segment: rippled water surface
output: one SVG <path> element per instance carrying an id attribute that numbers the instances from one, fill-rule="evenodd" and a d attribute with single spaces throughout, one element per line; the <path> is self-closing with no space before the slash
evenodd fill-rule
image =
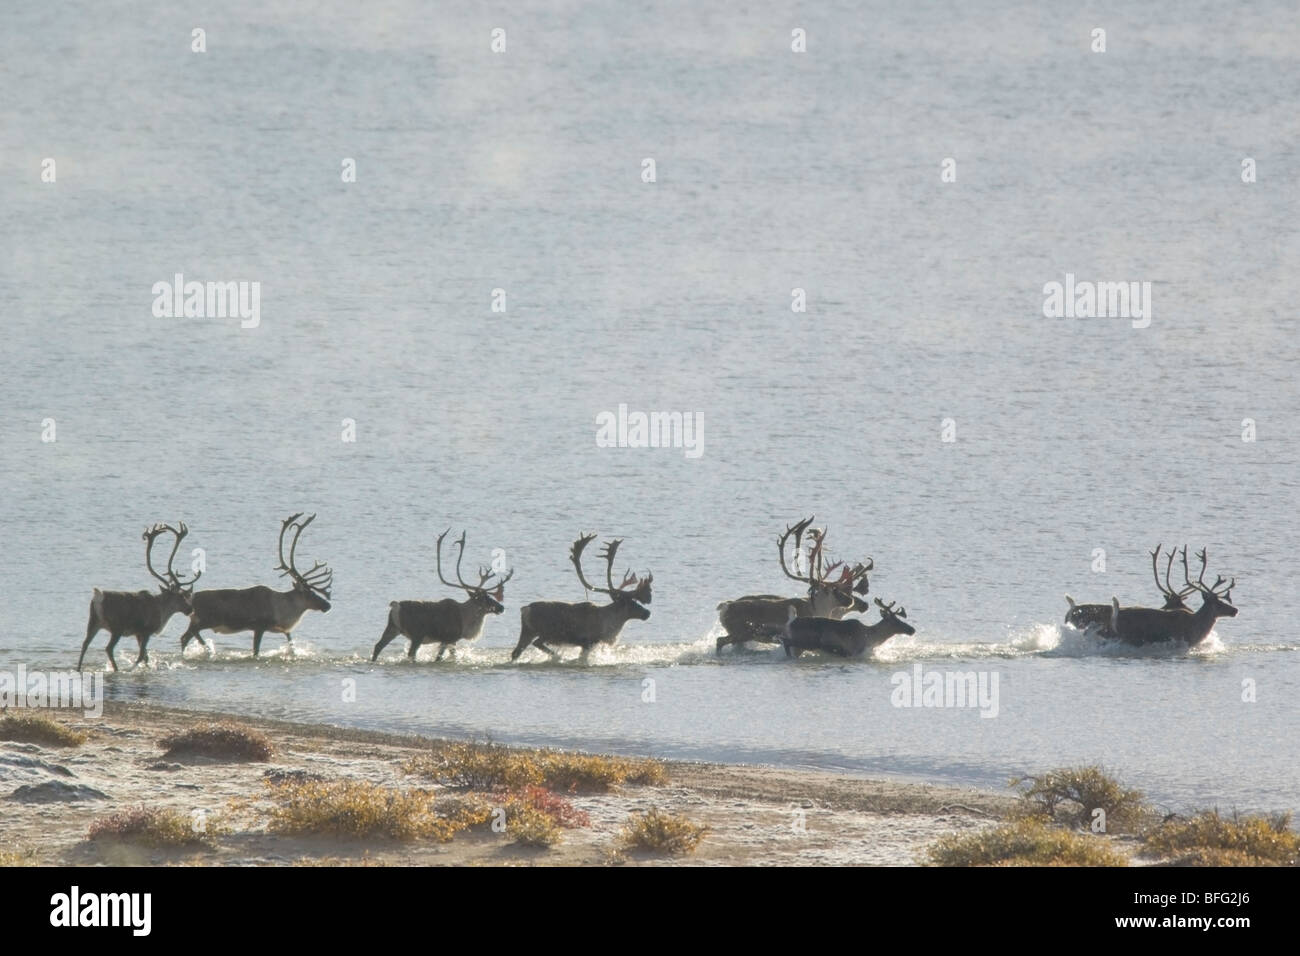
<path id="1" fill-rule="evenodd" d="M 334 610 L 302 620 L 291 659 L 274 636 L 254 663 L 248 636 L 218 636 L 215 657 L 179 653 L 180 618 L 152 643 L 154 667 L 108 677 L 111 697 L 412 731 L 881 773 L 1000 786 L 1011 773 L 1100 761 L 1166 805 L 1293 809 L 1300 776 L 1300 655 L 1296 654 L 1297 316 L 1300 23 L 1287 3 L 1241 9 L 1162 2 L 1107 16 L 1108 52 L 1088 51 L 1092 21 L 1070 4 L 915 4 L 865 15 L 847 2 L 802 18 L 767 0 L 724 14 L 686 4 L 527 3 L 494 13 L 396 5 L 230 3 L 205 15 L 94 3 L 15 6 L 0 33 L 0 349 L 0 668 L 73 666 L 92 588 L 144 588 L 139 530 L 151 521 L 185 519 L 207 559 L 204 587 L 273 584 L 278 519 L 302 508 L 319 514 L 301 549 L 335 568 Z M 713 655 L 717 602 L 755 590 L 791 593 L 775 561 L 775 533 L 814 511 L 843 557 L 875 557 L 872 594 L 902 603 L 919 631 L 862 662 L 790 661 L 769 648 Z M 1080 600 L 1152 602 L 1147 549 L 1176 540 L 1210 548 L 1210 574 L 1236 575 L 1239 613 L 1194 653 L 1119 653 L 1060 626 L 1066 591 Z M 524 601 L 583 598 L 565 551 L 584 528 L 627 538 L 619 563 L 655 571 L 653 613 L 585 665 L 508 660 Z M 400 641 L 370 665 L 390 599 L 444 596 L 433 573 L 433 539 L 448 524 L 469 529 L 469 562 L 502 548 L 515 569 L 503 614 L 455 661 L 404 661 Z M 154 318 L 152 285 L 175 275 L 261 282 L 261 321 Z M 1042 286 L 1065 277 L 1153 282 L 1154 320 L 1044 319 Z M 619 406 L 702 415 L 704 451 L 596 447 L 595 417 Z M 998 676 L 998 710 L 893 707 L 891 693 L 916 667 Z M 789 52 L 792 27 L 808 29 L 808 53 Z M 189 52 L 192 27 L 207 29 L 208 53 Z M 488 50 L 494 26 L 508 29 L 507 53 Z M 938 181 L 943 158 L 957 159 L 957 183 Z M 1245 156 L 1257 159 L 1258 183 L 1240 182 Z M 56 158 L 57 182 L 41 183 L 42 158 Z M 356 159 L 357 182 L 340 182 L 342 158 Z M 808 312 L 791 312 L 793 288 L 806 290 Z M 644 158 L 656 159 L 657 183 L 640 181 Z M 493 289 L 506 290 L 507 313 L 491 312 Z"/>

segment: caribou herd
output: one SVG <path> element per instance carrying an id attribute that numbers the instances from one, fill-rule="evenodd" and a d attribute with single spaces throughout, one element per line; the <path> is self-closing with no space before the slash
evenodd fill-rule
<path id="1" fill-rule="evenodd" d="M 296 564 L 298 541 L 315 518 L 298 512 L 281 521 L 275 570 L 291 580 L 284 592 L 261 585 L 238 589 L 193 590 L 201 571 L 184 580 L 174 569 L 175 556 L 188 533 L 187 525 L 156 524 L 144 531 L 146 569 L 159 583 L 158 592 L 94 590 L 78 669 L 95 635 L 108 631 L 107 660 L 116 671 L 114 651 L 123 635 L 137 638 L 137 665 L 148 663 L 148 643 L 177 612 L 188 616 L 189 624 L 181 638 L 182 655 L 192 637 L 211 650 L 201 632 L 253 634 L 253 657 L 258 657 L 265 633 L 283 634 L 291 651 L 293 630 L 307 611 L 329 612 L 332 570 L 319 560 L 304 572 Z M 797 658 L 806 651 L 839 658 L 865 657 L 891 638 L 916 633 L 903 607 L 874 598 L 880 617 L 874 624 L 847 615 L 868 612 L 869 577 L 875 562 L 834 560 L 827 546 L 827 529 L 814 527 L 812 516 L 787 527 L 777 538 L 781 573 L 804 587 L 801 595 L 751 594 L 717 604 L 721 633 L 714 651 L 755 642 L 782 646 L 787 657 Z M 1206 639 L 1218 618 L 1237 616 L 1231 597 L 1236 578 L 1206 585 L 1207 550 L 1195 552 L 1201 568 L 1195 581 L 1191 580 L 1187 546 L 1167 552 L 1162 583 L 1159 564 L 1164 549 L 1159 545 L 1151 552 L 1153 577 L 1164 600 L 1162 607 L 1122 607 L 1114 596 L 1109 604 L 1079 604 L 1069 597 L 1065 623 L 1107 641 L 1136 646 L 1166 643 L 1191 647 Z M 653 575 L 628 573 L 615 585 L 614 567 L 622 539 L 606 540 L 598 555 L 605 561 L 604 587 L 591 583 L 583 573 L 582 555 L 598 535 L 582 533 L 570 546 L 569 559 L 585 592 L 606 595 L 609 603 L 534 601 L 520 607 L 520 637 L 510 656 L 513 662 L 532 646 L 557 661 L 556 647 L 578 647 L 582 663 L 596 646 L 615 643 L 628 621 L 649 619 Z M 461 642 L 478 639 L 488 616 L 504 613 L 504 587 L 515 571 L 480 567 L 476 584 L 461 576 L 467 534 L 455 539 L 454 582 L 443 574 L 442 549 L 449 530 L 436 537 L 436 572 L 442 586 L 465 593 L 464 599 L 391 601 L 386 625 L 370 656 L 373 662 L 399 634 L 408 640 L 407 657 L 414 659 L 420 646 L 438 644 L 437 662 Z M 172 538 L 165 572 L 154 567 L 154 545 L 163 534 Z M 1169 581 L 1176 560 L 1181 559 L 1184 586 L 1177 588 Z M 1190 609 L 1185 600 L 1199 593 L 1200 607 Z"/>

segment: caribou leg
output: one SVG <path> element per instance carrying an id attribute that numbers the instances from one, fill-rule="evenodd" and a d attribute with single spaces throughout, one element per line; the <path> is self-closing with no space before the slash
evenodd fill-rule
<path id="1" fill-rule="evenodd" d="M 438 653 L 435 659 L 435 663 L 439 662 L 443 659 L 449 645 L 446 643 L 441 643 Z"/>
<path id="2" fill-rule="evenodd" d="M 96 622 L 93 613 L 87 625 L 87 634 L 82 646 L 77 668 L 80 672 L 83 663 L 85 654 L 90 644 L 101 628 Z"/>
<path id="3" fill-rule="evenodd" d="M 253 653 L 255 658 L 259 656 L 260 652 L 260 648 L 264 633 L 261 629 L 254 632 L 253 647 Z"/>
<path id="4" fill-rule="evenodd" d="M 560 655 L 545 644 L 544 644 L 540 638 L 533 641 L 533 645 L 549 655 L 552 660 L 560 660 Z"/>
<path id="5" fill-rule="evenodd" d="M 376 660 L 382 651 L 401 631 L 390 620 L 379 640 L 375 645 L 372 656 L 372 662 Z M 416 645 L 412 640 L 412 648 Z"/>
<path id="6" fill-rule="evenodd" d="M 122 634 L 115 633 L 111 633 L 107 651 L 108 658 L 114 671 L 118 670 L 114 655 L 114 650 Z"/>
<path id="7" fill-rule="evenodd" d="M 190 617 L 190 625 L 183 634 L 181 638 L 181 650 L 183 655 L 190 639 L 197 637 L 200 641 L 201 645 L 204 645 L 204 640 L 200 633 L 201 628 L 197 622 L 197 614 Z"/>

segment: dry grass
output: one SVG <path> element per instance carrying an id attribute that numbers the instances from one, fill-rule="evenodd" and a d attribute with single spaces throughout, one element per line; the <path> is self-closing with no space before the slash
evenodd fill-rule
<path id="1" fill-rule="evenodd" d="M 449 841 L 458 828 L 448 819 L 435 813 L 434 793 L 423 789 L 395 790 L 362 781 L 337 780 L 278 783 L 267 783 L 274 805 L 271 810 L 269 828 L 275 832 L 296 835 L 325 835 L 357 839 L 378 837 L 396 840 L 432 839 L 441 842 Z"/>
<path id="2" fill-rule="evenodd" d="M 511 748 L 496 744 L 446 742 L 435 745 L 426 753 L 411 758 L 402 766 L 406 772 L 453 787 L 481 792 L 518 791 L 531 785 L 567 793 L 601 793 L 623 784 L 662 785 L 667 782 L 666 770 L 660 761 L 571 753 L 549 750 L 528 750 Z"/>
<path id="3" fill-rule="evenodd" d="M 173 809 L 140 806 L 123 810 L 97 819 L 89 826 L 88 839 L 93 842 L 124 842 L 159 848 L 200 848 L 215 846 L 215 837 L 224 832 L 217 821 L 205 817 L 202 830 L 197 828 L 191 818 Z"/>
<path id="4" fill-rule="evenodd" d="M 563 829 L 590 826 L 590 817 L 563 797 L 537 785 L 529 785 L 519 791 L 489 795 L 477 794 L 458 794 L 439 798 L 435 806 L 436 812 L 458 830 L 469 829 L 502 833 L 513 838 L 513 842 L 527 846 L 548 847 L 560 843 Z"/>
<path id="5" fill-rule="evenodd" d="M 42 714 L 7 714 L 0 718 L 0 740 L 39 744 L 49 746 L 72 747 L 79 746 L 87 740 L 87 734 L 73 729 L 62 723 Z"/>
<path id="6" fill-rule="evenodd" d="M 326 867 L 330 868 L 341 867 L 388 867 L 389 863 L 371 858 L 368 853 L 359 858 L 325 857 L 300 857 L 292 861 L 289 865 L 295 867 Z"/>
<path id="7" fill-rule="evenodd" d="M 943 866 L 1128 866 L 1128 858 L 1113 848 L 1105 837 L 1082 834 L 1046 824 L 1040 819 L 1025 818 L 974 833 L 942 837 L 928 849 L 930 862 Z"/>
<path id="8" fill-rule="evenodd" d="M 507 809 L 506 834 L 513 837 L 513 842 L 520 845 L 541 848 L 548 848 L 559 843 L 562 838 L 562 830 L 553 817 L 543 811 L 524 803 L 517 803 Z"/>
<path id="9" fill-rule="evenodd" d="M 1135 829 L 1152 814 L 1143 793 L 1123 786 L 1100 767 L 1094 765 L 1051 770 L 1041 775 L 1014 778 L 1009 785 L 1019 788 L 1022 804 L 1020 814 L 1074 827 L 1091 828 L 1096 810 L 1103 810 L 1105 815 L 1105 832 L 1121 832 Z"/>
<path id="10" fill-rule="evenodd" d="M 706 833 L 708 828 L 694 823 L 684 816 L 653 808 L 644 813 L 632 815 L 620 835 L 620 845 L 625 849 L 672 855 L 688 854 L 694 851 Z"/>
<path id="11" fill-rule="evenodd" d="M 458 794 L 447 796 L 440 796 L 435 803 L 435 812 L 441 817 L 449 821 L 457 831 L 485 827 L 491 822 L 494 808 L 492 803 L 477 794 Z"/>
<path id="12" fill-rule="evenodd" d="M 0 868 L 4 868 L 36 865 L 35 851 L 30 848 L 22 848 L 11 850 L 0 850 Z"/>
<path id="13" fill-rule="evenodd" d="M 264 734 L 236 724 L 227 722 L 203 724 L 190 730 L 164 737 L 158 744 L 165 750 L 164 757 L 169 758 L 192 756 L 202 756 L 220 760 L 265 762 L 271 758 L 273 751 L 270 741 Z"/>
<path id="14" fill-rule="evenodd" d="M 1215 810 L 1202 812 L 1188 819 L 1167 822 L 1149 831 L 1144 839 L 1144 853 L 1172 860 L 1179 865 L 1222 866 L 1297 865 L 1300 861 L 1300 835 L 1290 828 L 1290 815 L 1267 817 L 1255 815 L 1225 817 Z"/>

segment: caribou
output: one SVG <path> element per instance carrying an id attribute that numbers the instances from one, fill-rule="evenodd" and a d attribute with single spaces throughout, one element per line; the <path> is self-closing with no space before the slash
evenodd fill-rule
<path id="1" fill-rule="evenodd" d="M 371 660 L 375 661 L 383 649 L 399 634 L 409 640 L 408 658 L 414 659 L 420 646 L 426 643 L 438 643 L 440 647 L 435 661 L 441 661 L 449 647 L 455 656 L 455 645 L 461 641 L 471 641 L 480 637 L 487 614 L 500 615 L 503 611 L 504 586 L 514 574 L 513 569 L 489 582 L 494 575 L 493 570 L 480 568 L 478 584 L 468 585 L 462 577 L 460 569 L 466 542 L 465 531 L 455 543 L 458 548 L 455 572 L 457 583 L 446 580 L 441 570 L 441 546 L 450 528 L 436 538 L 436 564 L 439 580 L 448 587 L 462 589 L 468 596 L 463 602 L 448 598 L 437 601 L 404 600 L 390 602 L 386 628 L 374 648 Z"/>
<path id="2" fill-rule="evenodd" d="M 1117 639 L 1128 644 L 1143 645 L 1172 642 L 1195 646 L 1208 636 L 1218 618 L 1237 616 L 1238 610 L 1232 603 L 1231 592 L 1235 584 L 1235 577 L 1228 581 L 1219 575 L 1214 585 L 1206 585 L 1203 580 L 1208 560 L 1207 550 L 1203 549 L 1196 554 L 1202 565 L 1197 582 L 1191 583 L 1184 555 L 1184 575 L 1186 584 L 1201 594 L 1202 605 L 1194 611 L 1158 609 L 1138 607 L 1121 607 L 1117 598 L 1112 597 L 1112 613 L 1108 630 Z"/>
<path id="3" fill-rule="evenodd" d="M 293 629 L 307 610 L 329 612 L 332 571 L 318 560 L 308 572 L 300 572 L 295 563 L 296 548 L 302 533 L 315 518 L 315 514 L 303 520 L 300 512 L 283 520 L 279 538 L 279 564 L 276 569 L 291 578 L 292 586 L 289 591 L 276 591 L 264 586 L 241 589 L 221 589 L 201 591 L 193 595 L 193 607 L 189 626 L 181 638 L 182 655 L 190 639 L 196 637 L 203 643 L 202 630 L 210 630 L 224 635 L 251 631 L 253 635 L 253 656 L 259 656 L 262 639 L 266 631 L 284 634 L 291 651 Z M 286 534 L 292 528 L 294 532 L 287 560 L 283 547 Z"/>
<path id="4" fill-rule="evenodd" d="M 113 651 L 123 635 L 137 637 L 139 649 L 136 665 L 148 662 L 148 640 L 161 631 L 174 614 L 192 612 L 192 589 L 202 572 L 187 580 L 181 580 L 173 569 L 173 563 L 181 542 L 189 532 L 187 527 L 182 521 L 177 528 L 158 523 L 146 530 L 142 536 L 146 543 L 146 565 L 149 573 L 161 583 L 159 593 L 142 590 L 133 592 L 93 590 L 86 633 L 78 663 L 80 671 L 87 650 L 93 639 L 102 628 L 110 633 L 107 655 L 113 670 L 118 670 Z M 165 574 L 160 574 L 152 567 L 152 549 L 157 538 L 165 532 L 172 534 L 174 539 Z"/>
<path id="5" fill-rule="evenodd" d="M 1079 629 L 1096 628 L 1102 636 L 1115 636 L 1109 632 L 1112 610 L 1110 604 L 1077 604 L 1067 593 L 1066 600 L 1070 604 L 1064 622 Z M 1168 554 L 1164 583 L 1160 579 L 1157 561 L 1163 547 L 1159 543 L 1151 553 L 1153 575 L 1157 588 L 1164 598 L 1163 610 L 1178 610 L 1190 612 L 1185 599 L 1196 591 L 1195 586 L 1189 585 L 1180 590 L 1175 590 L 1168 581 L 1177 549 L 1171 549 Z M 1187 549 L 1185 545 L 1181 551 L 1183 562 L 1186 567 Z"/>
<path id="6" fill-rule="evenodd" d="M 819 617 L 798 616 L 793 606 L 788 609 L 787 622 L 780 632 L 780 638 L 787 656 L 798 658 L 804 650 L 818 651 L 840 657 L 859 657 L 897 635 L 913 635 L 916 629 L 905 620 L 907 611 L 902 607 L 895 608 L 895 602 L 883 603 L 879 597 L 874 600 L 880 610 L 881 620 L 869 626 L 858 619 L 839 620 Z"/>
<path id="7" fill-rule="evenodd" d="M 549 601 L 534 602 L 521 607 L 521 632 L 517 645 L 510 655 L 516 661 L 531 643 L 555 660 L 560 656 L 548 645 L 576 646 L 582 648 L 581 661 L 585 662 L 592 648 L 599 644 L 614 644 L 628 620 L 647 620 L 650 614 L 652 574 L 640 577 L 627 570 L 621 584 L 616 587 L 612 579 L 612 569 L 622 539 L 608 540 L 600 554 L 606 561 L 607 588 L 596 587 L 587 581 L 582 571 L 581 556 L 596 534 L 582 534 L 571 546 L 570 559 L 585 590 L 607 594 L 612 602 L 601 606 L 590 602 L 572 603 Z"/>
<path id="8" fill-rule="evenodd" d="M 793 607 L 796 616 L 840 619 L 850 611 L 864 612 L 870 607 L 861 596 L 869 591 L 868 573 L 875 567 L 872 558 L 851 567 L 843 566 L 839 578 L 831 579 L 830 575 L 843 562 L 825 563 L 824 553 L 826 529 L 809 528 L 816 516 L 811 516 L 786 529 L 777 539 L 780 565 L 786 576 L 807 585 L 808 597 L 790 598 L 770 594 L 750 595 L 720 603 L 717 608 L 724 632 L 716 641 L 716 653 L 720 655 L 725 646 L 753 641 L 775 643 L 783 628 L 787 608 Z M 807 561 L 808 575 L 799 575 L 790 570 L 786 561 L 786 548 L 790 538 L 794 537 L 794 555 L 802 555 L 802 542 L 805 532 L 813 543 Z"/>

